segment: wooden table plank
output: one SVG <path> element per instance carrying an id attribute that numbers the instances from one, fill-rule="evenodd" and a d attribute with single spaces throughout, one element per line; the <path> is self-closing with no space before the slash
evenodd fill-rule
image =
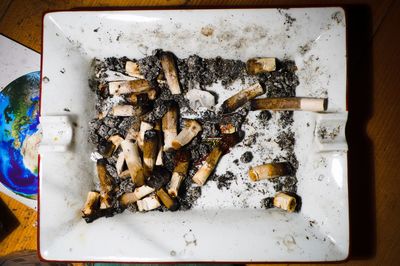
<path id="1" fill-rule="evenodd" d="M 4 256 L 16 251 L 29 250 L 36 250 L 37 230 L 37 214 L 35 211 L 4 194 L 0 192 L 0 199 L 6 204 L 8 208 L 15 217 L 19 223 L 18 227 L 9 233 L 4 239 L 0 240 L 0 257 Z M 5 224 L 9 221 L 14 219 L 8 215 L 4 216 L 6 212 L 3 210 L 1 210 L 1 219 Z M 3 219 L 7 220 L 8 221 L 3 221 Z"/>

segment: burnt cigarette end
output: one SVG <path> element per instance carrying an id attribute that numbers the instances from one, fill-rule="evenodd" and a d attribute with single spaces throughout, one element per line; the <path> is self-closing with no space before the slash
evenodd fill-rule
<path id="1" fill-rule="evenodd" d="M 155 164 L 158 151 L 157 149 L 158 147 L 158 136 L 157 131 L 153 130 L 147 130 L 144 135 L 143 153 L 143 157 L 144 175 L 148 177 L 151 173 L 153 169 Z"/>
<path id="2" fill-rule="evenodd" d="M 247 88 L 242 90 L 236 94 L 225 100 L 221 106 L 221 109 L 223 113 L 230 113 L 234 111 L 252 99 L 264 93 L 264 90 L 260 84 L 261 83 L 257 83 Z"/>
<path id="3" fill-rule="evenodd" d="M 97 149 L 98 153 L 102 155 L 103 157 L 107 158 L 111 157 L 115 149 L 115 145 L 111 142 L 109 141 L 103 140 L 98 144 Z"/>
<path id="4" fill-rule="evenodd" d="M 112 191 L 113 189 L 114 184 L 112 176 L 109 174 L 106 168 L 106 159 L 99 159 L 96 164 L 97 171 L 101 189 L 101 192 L 108 193 Z"/>
<path id="5" fill-rule="evenodd" d="M 171 175 L 169 171 L 165 168 L 161 166 L 155 166 L 152 173 L 149 177 L 146 178 L 146 184 L 151 187 L 157 190 L 160 188 L 165 186 L 170 180 Z"/>
<path id="6" fill-rule="evenodd" d="M 297 202 L 295 197 L 283 192 L 280 192 L 276 194 L 274 198 L 273 203 L 275 207 L 280 208 L 288 212 L 293 212 L 296 210 Z"/>
<path id="7" fill-rule="evenodd" d="M 248 60 L 246 65 L 248 74 L 253 75 L 264 73 L 271 72 L 276 70 L 276 60 L 275 58 L 265 57 L 259 57 L 255 58 L 252 58 Z"/>
<path id="8" fill-rule="evenodd" d="M 188 171 L 190 154 L 188 151 L 177 152 L 179 153 L 176 156 L 176 164 L 172 174 L 168 189 L 168 194 L 172 197 L 176 197 L 178 196 L 178 192 L 182 182 L 186 177 Z"/>
<path id="9" fill-rule="evenodd" d="M 290 175 L 292 171 L 292 168 L 290 164 L 286 162 L 281 162 L 283 163 L 270 163 L 253 167 L 248 171 L 249 176 L 252 181 L 257 181 L 261 180 L 274 178 L 282 176 Z"/>
<path id="10" fill-rule="evenodd" d="M 251 106 L 251 110 L 277 110 L 275 111 L 289 110 L 308 111 L 319 112 L 326 111 L 328 102 L 327 99 L 321 98 L 311 98 L 294 97 L 290 98 L 271 98 L 253 99 L 250 104 Z"/>
<path id="11" fill-rule="evenodd" d="M 178 201 L 174 198 L 171 198 L 169 194 L 166 192 L 164 188 L 161 188 L 157 190 L 156 194 L 163 204 L 166 207 L 171 211 L 176 211 L 179 207 Z"/>
<path id="12" fill-rule="evenodd" d="M 86 222 L 88 222 L 92 221 L 96 214 L 99 208 L 99 203 L 100 193 L 95 191 L 92 191 L 88 192 L 86 201 L 82 210 L 82 217 L 85 218 Z"/>
<path id="13" fill-rule="evenodd" d="M 142 163 L 139 153 L 137 142 L 133 142 L 130 140 L 125 140 L 121 142 L 121 147 L 123 151 L 125 160 L 126 163 L 133 183 L 137 186 L 141 186 L 144 185 L 144 179 Z"/>
<path id="14" fill-rule="evenodd" d="M 175 63 L 173 54 L 168 52 L 166 52 L 162 54 L 161 59 L 161 63 L 167 83 L 172 94 L 181 94 L 181 88 L 179 82 L 177 71 Z"/>
<path id="15" fill-rule="evenodd" d="M 170 103 L 167 108 L 167 113 L 163 116 L 162 121 L 162 130 L 164 134 L 164 151 L 168 151 L 172 149 L 172 142 L 175 138 L 177 135 L 177 129 L 178 113 L 178 109 L 176 105 L 172 103 Z"/>
<path id="16" fill-rule="evenodd" d="M 172 148 L 176 150 L 180 149 L 183 146 L 187 144 L 202 130 L 202 126 L 195 120 L 186 120 L 185 122 L 185 126 L 182 130 L 175 138 L 172 142 Z"/>
<path id="17" fill-rule="evenodd" d="M 193 182 L 195 182 L 197 185 L 202 186 L 204 185 L 208 178 L 214 170 L 223 152 L 220 146 L 216 146 L 207 157 L 204 163 L 192 178 Z"/>
<path id="18" fill-rule="evenodd" d="M 136 77 L 142 79 L 144 79 L 144 77 L 141 73 L 139 66 L 136 62 L 131 61 L 127 61 L 125 67 L 125 69 L 126 73 L 130 76 Z"/>

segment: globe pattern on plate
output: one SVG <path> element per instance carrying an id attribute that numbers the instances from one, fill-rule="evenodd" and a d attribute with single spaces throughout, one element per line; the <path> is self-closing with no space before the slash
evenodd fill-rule
<path id="1" fill-rule="evenodd" d="M 15 193 L 28 198 L 35 199 L 38 191 L 38 147 L 41 137 L 39 129 L 39 94 L 40 72 L 33 72 L 18 78 L 5 87 L 0 93 L 0 183 Z"/>

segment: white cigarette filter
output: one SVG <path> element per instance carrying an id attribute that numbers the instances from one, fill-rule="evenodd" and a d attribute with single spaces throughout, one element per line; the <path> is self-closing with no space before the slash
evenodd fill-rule
<path id="1" fill-rule="evenodd" d="M 128 75 L 131 76 L 142 79 L 144 79 L 144 76 L 141 74 L 140 69 L 138 63 L 131 61 L 127 61 L 125 66 L 125 70 Z"/>
<path id="2" fill-rule="evenodd" d="M 119 135 L 112 135 L 114 136 L 110 136 L 108 139 L 108 141 L 110 141 L 114 144 L 115 148 L 114 146 L 114 151 L 119 147 L 121 143 L 124 139 Z"/>
<path id="3" fill-rule="evenodd" d="M 130 140 L 125 140 L 121 142 L 121 147 L 123 151 L 126 163 L 133 183 L 137 186 L 141 186 L 144 185 L 144 179 L 142 163 L 139 153 L 139 148 L 138 150 L 137 142 L 133 142 Z"/>
<path id="4" fill-rule="evenodd" d="M 307 111 L 318 112 L 322 112 L 327 110 L 328 99 L 324 98 L 313 98 L 295 97 L 290 98 L 267 98 L 255 99 L 251 100 L 251 110 L 276 110 L 274 111 L 291 110 Z"/>
<path id="5" fill-rule="evenodd" d="M 248 60 L 246 65 L 248 74 L 252 75 L 264 73 L 271 72 L 276 70 L 276 59 L 271 57 L 255 57 L 257 58 L 252 58 Z"/>
<path id="6" fill-rule="evenodd" d="M 137 188 L 132 192 L 126 193 L 121 196 L 120 201 L 123 206 L 127 206 L 127 205 L 135 202 L 150 194 L 155 191 L 154 188 L 149 187 L 149 186 L 144 185 L 142 186 Z"/>
<path id="7" fill-rule="evenodd" d="M 292 212 L 295 211 L 297 205 L 296 198 L 285 193 L 281 192 L 280 192 L 276 194 L 274 198 L 273 203 L 275 207 L 280 208 L 288 212 Z"/>
<path id="8" fill-rule="evenodd" d="M 116 164 L 116 168 L 118 176 L 120 176 L 123 170 L 124 165 L 125 161 L 124 153 L 122 152 L 120 152 L 118 156 Z"/>
<path id="9" fill-rule="evenodd" d="M 156 195 L 154 194 L 140 200 L 137 201 L 138 210 L 141 211 L 149 211 L 157 208 L 161 206 L 161 205 Z"/>
<path id="10" fill-rule="evenodd" d="M 134 93 L 139 94 L 137 93 L 142 93 L 146 92 L 151 89 L 151 87 L 148 81 L 143 79 L 138 80 L 120 81 L 115 81 L 109 82 L 109 93 L 112 95 L 118 95 Z"/>
<path id="11" fill-rule="evenodd" d="M 225 100 L 221 106 L 223 113 L 230 113 L 234 111 L 245 104 L 252 99 L 264 93 L 264 90 L 260 84 L 261 83 L 256 83 L 249 87 L 240 91 L 236 94 Z"/>
<path id="12" fill-rule="evenodd" d="M 173 105 L 170 105 L 165 115 L 163 116 L 162 121 L 162 130 L 164 134 L 164 148 L 163 146 L 164 151 L 170 151 L 172 148 L 172 142 L 175 138 L 177 135 L 177 129 L 178 111 L 177 106 Z"/>
<path id="13" fill-rule="evenodd" d="M 290 164 L 286 162 L 281 162 L 283 163 L 268 163 L 266 164 L 253 167 L 250 168 L 248 173 L 250 178 L 252 181 L 256 181 L 275 178 L 281 176 L 289 175 L 291 172 L 291 168 Z"/>
<path id="14" fill-rule="evenodd" d="M 88 192 L 86 201 L 82 210 L 83 217 L 91 216 L 98 207 L 99 200 L 100 196 L 100 193 L 99 192 L 91 191 L 89 192 Z"/>
<path id="15" fill-rule="evenodd" d="M 202 126 L 195 120 L 186 120 L 185 122 L 185 126 L 180 133 L 176 136 L 172 142 L 172 148 L 176 150 L 177 150 L 189 143 L 202 129 Z"/>
<path id="16" fill-rule="evenodd" d="M 173 56 L 171 53 L 164 53 L 161 57 L 161 63 L 167 83 L 172 94 L 181 94 L 181 90 L 178 78 L 177 70 L 175 64 Z"/>
<path id="17" fill-rule="evenodd" d="M 111 111 L 111 115 L 116 116 L 126 117 L 133 116 L 137 114 L 137 110 L 131 105 L 117 105 L 113 107 Z"/>

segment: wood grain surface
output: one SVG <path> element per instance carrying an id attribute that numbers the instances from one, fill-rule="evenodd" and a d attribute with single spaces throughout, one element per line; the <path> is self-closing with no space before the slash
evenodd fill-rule
<path id="1" fill-rule="evenodd" d="M 62 0 L 58 1 L 42 0 L 0 0 L 0 32 L 40 52 L 41 42 L 42 14 L 47 11 L 65 9 L 110 7 L 167 6 L 175 7 L 218 6 L 266 6 L 276 7 L 336 5 L 345 7 L 347 13 L 348 35 L 348 86 L 349 120 L 347 127 L 347 133 L 349 145 L 349 190 L 350 200 L 351 252 L 349 260 L 338 264 L 359 265 L 400 265 L 400 195 L 399 191 L 400 173 L 396 165 L 400 158 L 400 37 L 399 33 L 400 21 L 400 1 L 394 0 L 375 1 L 371 0 L 316 1 L 294 0 L 245 1 L 240 0 L 224 1 L 177 0 L 153 1 L 126 1 L 80 0 L 74 1 Z M 19 203 L 0 193 L 0 197 L 13 215 L 12 221 L 18 225 L 4 238 L 0 238 L 0 256 L 17 251 L 36 248 L 36 213 Z M 2 218 L 4 212 L 0 208 Z"/>

